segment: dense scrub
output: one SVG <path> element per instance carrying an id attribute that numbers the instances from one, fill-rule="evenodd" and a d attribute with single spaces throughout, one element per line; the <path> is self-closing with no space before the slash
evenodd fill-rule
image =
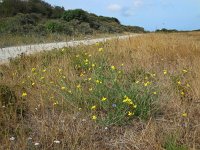
<path id="1" fill-rule="evenodd" d="M 44 1 L 38 0 L 20 1 L 22 0 L 4 0 L 0 4 L 0 34 L 8 34 L 8 33 L 24 35 L 31 34 L 38 34 L 43 36 L 50 33 L 59 33 L 59 34 L 63 33 L 67 35 L 75 35 L 82 34 L 84 35 L 98 33 L 112 33 L 133 32 L 144 32 L 144 28 L 140 27 L 128 26 L 121 25 L 119 20 L 117 18 L 100 16 L 90 13 L 80 9 L 70 10 L 66 10 L 62 7 L 56 6 L 54 7 Z"/>

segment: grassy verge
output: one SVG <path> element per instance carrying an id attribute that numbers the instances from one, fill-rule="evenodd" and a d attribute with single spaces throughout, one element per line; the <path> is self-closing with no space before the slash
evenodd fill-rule
<path id="1" fill-rule="evenodd" d="M 81 46 L 74 48 L 65 48 L 48 52 L 42 52 L 38 54 L 29 56 L 23 56 L 13 60 L 7 65 L 0 66 L 0 87 L 1 99 L 0 112 L 1 116 L 0 123 L 0 140 L 2 149 L 103 149 L 185 149 L 200 149 L 200 131 L 199 127 L 200 119 L 199 106 L 200 88 L 200 64 L 199 54 L 200 42 L 198 38 L 199 32 L 194 35 L 182 34 L 149 34 L 124 40 L 115 40 L 104 43 L 100 43 L 90 46 Z"/>
<path id="2" fill-rule="evenodd" d="M 97 38 L 110 37 L 118 35 L 126 35 L 124 34 L 102 34 L 86 35 L 82 35 L 70 36 L 63 34 L 52 34 L 54 33 L 43 36 L 34 34 L 26 35 L 11 35 L 13 34 L 0 35 L 0 48 L 12 46 L 19 46 L 24 45 L 45 43 L 58 42 L 65 42 L 73 40 L 84 40 Z M 128 34 L 127 32 L 126 34 Z"/>

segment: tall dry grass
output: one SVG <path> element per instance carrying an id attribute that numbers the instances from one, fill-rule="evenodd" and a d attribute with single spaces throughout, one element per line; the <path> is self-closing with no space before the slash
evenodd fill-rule
<path id="1" fill-rule="evenodd" d="M 30 56 L 23 56 L 10 62 L 10 64 L 0 66 L 1 75 L 0 86 L 1 91 L 0 126 L 0 137 L 1 149 L 105 149 L 115 149 L 158 150 L 165 149 L 169 150 L 200 149 L 200 79 L 200 32 L 192 33 L 158 34 L 149 34 L 124 40 L 115 40 L 90 46 L 80 46 L 76 48 L 67 48 L 50 52 L 44 52 Z M 84 66 L 85 61 L 80 61 L 78 57 L 101 64 L 106 63 L 106 74 L 109 66 L 113 66 L 128 76 L 120 85 L 128 91 L 127 86 L 138 81 L 139 86 L 145 91 L 144 85 L 146 81 L 151 79 L 156 83 L 152 85 L 156 90 L 157 100 L 151 106 L 159 106 L 149 113 L 146 119 L 142 119 L 139 115 L 133 115 L 129 120 L 124 120 L 124 124 L 110 124 L 102 125 L 91 119 L 92 112 L 83 98 L 87 99 L 90 94 L 85 90 L 89 87 L 83 87 L 82 96 L 76 87 L 78 83 L 85 85 L 84 79 L 90 77 L 90 72 L 84 73 L 84 77 L 79 76 L 85 70 L 80 66 L 75 66 L 78 64 Z M 67 87 L 67 91 L 63 92 L 60 88 Z M 71 92 L 76 94 L 72 96 L 68 96 Z M 99 48 L 103 48 L 103 52 L 99 52 Z M 105 88 L 111 84 L 105 83 Z M 28 96 L 21 96 L 24 92 Z M 146 90 L 151 92 L 151 87 Z M 139 95 L 144 95 L 141 90 Z M 100 112 L 99 118 L 104 113 Z M 56 139 L 61 143 L 55 143 Z M 98 76 L 97 70 L 94 75 Z M 34 144 L 39 142 L 39 146 Z M 9 139 L 12 137 L 16 139 Z"/>

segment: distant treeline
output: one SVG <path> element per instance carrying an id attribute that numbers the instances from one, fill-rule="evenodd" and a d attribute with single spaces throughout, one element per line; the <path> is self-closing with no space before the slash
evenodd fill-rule
<path id="1" fill-rule="evenodd" d="M 163 33 L 168 33 L 181 32 L 190 32 L 195 31 L 193 32 L 197 31 L 200 31 L 200 29 L 194 30 L 181 30 L 171 29 L 161 28 L 163 29 L 158 29 L 154 32 Z"/>
<path id="2" fill-rule="evenodd" d="M 70 10 L 66 10 L 62 7 L 57 6 L 53 6 L 41 0 L 2 0 L 0 3 L 0 34 L 6 34 L 10 33 L 15 34 L 24 34 L 35 33 L 39 34 L 44 35 L 48 33 L 62 33 L 70 35 L 82 34 L 105 33 L 116 33 L 131 32 L 140 33 L 145 32 L 144 28 L 137 26 L 127 26 L 121 25 L 120 21 L 117 18 L 111 17 L 98 16 L 94 14 L 88 12 L 81 9 Z"/>
<path id="3" fill-rule="evenodd" d="M 161 28 L 163 29 L 158 29 L 154 32 L 162 32 L 166 33 L 179 32 L 179 31 L 175 29 L 171 29 Z"/>

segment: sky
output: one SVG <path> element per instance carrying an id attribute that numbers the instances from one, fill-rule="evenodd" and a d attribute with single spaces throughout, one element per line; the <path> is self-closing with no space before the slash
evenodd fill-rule
<path id="1" fill-rule="evenodd" d="M 89 12 L 104 16 L 115 17 L 119 19 L 122 24 L 126 25 L 139 26 L 143 27 L 147 30 L 153 31 L 157 29 L 165 28 L 170 29 L 187 30 L 191 30 L 200 29 L 200 0 L 44 0 L 54 6 L 62 6 L 66 9 L 75 9 L 80 8 Z"/>

